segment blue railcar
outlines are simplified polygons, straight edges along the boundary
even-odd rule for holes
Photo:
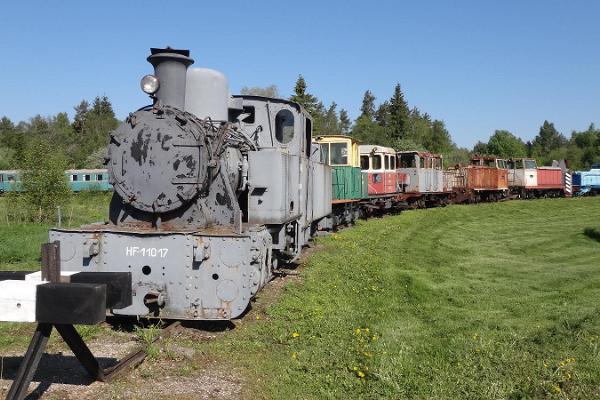
[[[577,171],[573,173],[573,192],[577,195],[583,195],[600,194],[600,164],[592,164],[590,171]]]
[[[69,183],[69,186],[73,192],[90,191],[112,191],[112,186],[108,181],[108,171],[105,169],[82,169],[78,170],[70,170],[64,171]]]
[[[112,191],[112,186],[108,180],[108,171],[105,169],[81,169],[79,170],[69,170],[65,171],[65,176],[68,182],[70,190],[74,192],[89,191]],[[20,186],[21,178],[20,170],[2,170],[0,173],[0,193],[22,190]]]
[[[0,173],[0,193],[11,191],[18,189],[20,181],[20,171],[16,170],[2,170]]]

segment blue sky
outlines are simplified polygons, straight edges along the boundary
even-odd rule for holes
[[[218,69],[227,75],[233,94],[245,86],[277,85],[282,95],[289,96],[299,73],[305,75],[310,91],[327,104],[334,100],[356,118],[364,91],[370,89],[380,102],[390,97],[397,81],[401,84],[408,103],[445,122],[456,143],[470,147],[478,140],[485,140],[497,129],[507,129],[526,140],[534,137],[545,118],[567,135],[600,120],[600,1],[479,1],[328,1],[283,2],[275,1],[180,2],[122,1],[81,2],[69,1],[5,2],[0,11],[0,114],[20,121],[36,114],[49,115],[71,110],[82,99],[107,94],[120,118],[149,101],[139,89],[139,78],[152,70],[145,60],[150,47],[170,46],[190,49],[196,65]]]

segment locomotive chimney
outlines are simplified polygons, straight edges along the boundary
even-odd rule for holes
[[[188,66],[195,61],[189,57],[189,50],[178,50],[167,47],[166,49],[151,48],[151,55],[146,59],[153,65],[155,72],[154,74],[158,80],[160,85],[156,95],[161,104],[175,107],[184,111],[185,103],[186,81],[186,74]]]

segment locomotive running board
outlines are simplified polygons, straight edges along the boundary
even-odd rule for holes
[[[131,304],[131,273],[68,273],[60,274],[60,242],[42,244],[42,273],[8,272],[0,273],[0,284],[5,290],[0,293],[0,319],[19,322],[38,322],[37,327],[13,381],[6,399],[11,400],[20,400],[24,399],[54,327],[93,380],[110,382],[127,370],[134,368],[144,360],[147,354],[143,347],[132,352],[115,365],[105,369],[101,368],[97,360],[75,328],[73,324],[83,324],[92,325],[105,321],[106,308],[122,308]],[[180,323],[176,322],[166,327],[154,341],[167,336]]]

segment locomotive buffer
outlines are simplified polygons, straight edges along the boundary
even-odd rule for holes
[[[55,328],[80,362],[92,379],[109,383],[128,368],[135,366],[142,362],[146,355],[144,349],[135,351],[113,366],[107,369],[102,369],[90,350],[74,327],[75,324],[94,325],[105,321],[106,310],[128,307],[132,303],[131,276],[129,272],[60,272],[60,246],[59,241],[42,245],[42,272],[0,272],[0,319],[4,321],[19,322],[34,322],[38,324],[27,351],[22,361],[6,398],[10,400],[20,400],[25,397],[53,328]]]

